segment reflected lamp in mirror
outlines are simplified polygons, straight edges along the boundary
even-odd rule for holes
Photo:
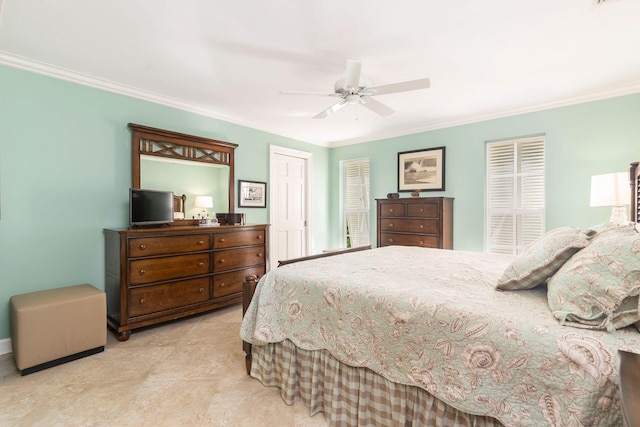
[[[198,208],[202,208],[202,213],[198,215],[202,218],[207,218],[208,216],[207,209],[209,209],[213,207],[213,198],[210,196],[196,196],[195,199],[195,207]]]
[[[628,223],[625,205],[629,205],[630,201],[630,189],[628,173],[624,172],[612,173],[592,176],[591,181],[590,207],[605,206],[612,206],[612,210],[610,218],[610,222],[619,225],[624,225]]]

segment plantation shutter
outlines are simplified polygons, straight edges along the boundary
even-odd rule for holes
[[[545,161],[544,136],[525,139],[487,144],[487,198],[486,251],[493,253],[518,254],[530,243],[544,233],[545,193],[544,166]]]
[[[344,163],[344,203],[346,234],[346,246],[349,247],[361,246],[370,244],[369,221],[369,191],[370,177],[369,160],[365,160],[349,161]]]

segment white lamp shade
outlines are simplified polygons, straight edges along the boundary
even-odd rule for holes
[[[591,190],[590,207],[603,206],[617,206],[628,205],[630,202],[630,188],[629,177],[627,172],[614,173],[592,176],[591,181]]]
[[[195,206],[198,208],[212,208],[213,206],[213,198],[210,196],[196,196],[195,201]]]

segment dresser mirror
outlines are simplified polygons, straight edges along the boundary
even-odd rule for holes
[[[183,201],[176,213],[174,221],[186,220],[193,221],[205,212],[209,215],[220,213],[234,213],[234,152],[237,144],[148,127],[131,123],[127,126],[132,130],[132,188],[138,188],[154,190],[171,191]],[[210,196],[213,200],[213,206],[205,208],[196,206],[196,196]]]

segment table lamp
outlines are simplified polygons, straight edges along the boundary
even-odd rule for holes
[[[612,206],[612,210],[610,218],[610,222],[619,225],[623,225],[628,224],[627,215],[625,205],[629,205],[630,201],[630,186],[628,173],[624,172],[613,173],[591,176],[591,186],[590,207],[605,206]]]
[[[210,196],[196,196],[195,201],[195,207],[198,208],[202,208],[202,212],[201,217],[202,219],[206,219],[208,216],[207,209],[212,208],[213,206],[213,198]]]

